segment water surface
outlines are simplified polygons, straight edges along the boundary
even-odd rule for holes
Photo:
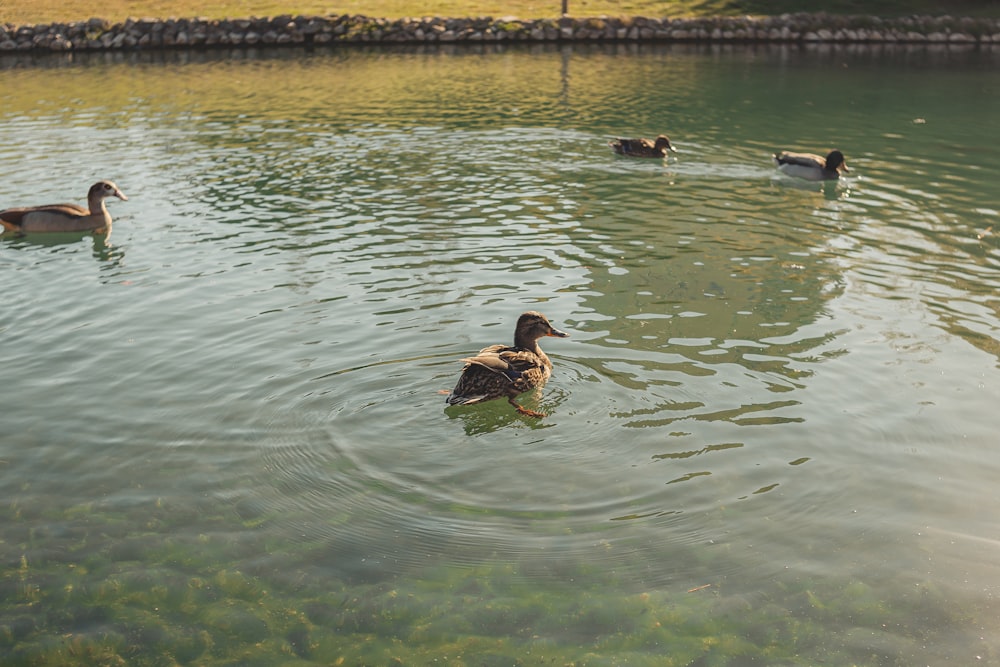
[[[0,452],[4,604],[0,607],[0,646],[15,664],[92,664],[120,657],[132,664],[408,664],[889,665],[1000,664],[997,549],[1000,314],[997,192],[1000,73],[995,49],[580,46],[552,47],[121,54],[0,60],[2,207],[82,198],[92,181],[111,177],[130,198],[112,203],[112,235],[0,236],[0,272],[7,287],[0,323],[5,349]],[[551,382],[524,402],[549,414],[541,421],[517,414],[504,402],[444,409],[464,356],[510,337],[519,312],[540,309],[572,337],[542,341],[556,368]],[[852,172],[839,184],[800,184],[775,174],[768,155],[783,148],[817,151],[843,149]],[[610,137],[668,132],[681,153],[667,162],[620,159],[605,146]]]

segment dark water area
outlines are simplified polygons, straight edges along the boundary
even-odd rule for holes
[[[108,205],[116,221],[111,235],[0,235],[0,272],[7,286],[0,326],[6,349],[0,427],[0,651],[6,664],[893,665],[1000,664],[996,509],[1000,253],[996,234],[1000,52],[986,48],[822,46],[618,46],[424,47],[0,57],[1,207],[82,199],[92,181],[112,178],[130,199]],[[443,399],[470,353],[511,338],[517,315],[539,309],[571,337],[541,342],[556,367],[548,385],[521,398],[546,418],[520,416],[504,401],[447,409]],[[776,173],[769,154],[784,149],[820,152],[844,150],[851,171],[837,183],[802,183]],[[630,160],[611,153],[610,138],[668,133],[680,152],[666,160]]]

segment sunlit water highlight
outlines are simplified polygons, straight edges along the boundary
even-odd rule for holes
[[[475,665],[476,644],[453,639],[470,633],[451,625],[430,632],[443,604],[428,591],[462,598],[466,614],[485,614],[503,655],[589,656],[593,663],[704,664],[928,664],[1000,662],[997,614],[998,340],[997,148],[991,140],[1000,112],[997,51],[642,47],[578,47],[523,50],[368,50],[84,58],[0,61],[3,90],[0,207],[82,198],[91,181],[111,177],[130,199],[112,203],[112,236],[2,236],[4,374],[0,486],[4,500],[4,648],[26,662],[59,650],[58,636],[118,636],[142,665],[165,653],[192,665],[285,655],[325,664],[339,655],[361,656],[370,635],[425,651],[460,650]],[[550,384],[524,400],[549,416],[535,421],[502,402],[447,410],[440,392],[453,386],[464,355],[510,337],[519,312],[540,309],[572,338],[542,341],[556,368]],[[823,151],[835,145],[846,152],[851,175],[837,184],[803,184],[775,175],[768,154],[782,148]],[[677,160],[635,161],[611,155],[609,137],[665,133],[681,148]],[[349,602],[391,590],[416,600],[349,625],[323,605],[332,590]],[[167,649],[147,637],[154,620],[121,621],[151,599],[168,609],[184,640]],[[232,608],[267,592],[293,614],[305,614],[301,632],[257,611],[233,631]],[[535,591],[561,601],[508,627],[491,615],[499,604],[535,606]],[[634,595],[664,627],[673,614],[712,620],[671,632],[632,617]],[[93,619],[66,583],[106,610]],[[189,591],[183,600],[157,598],[157,585]],[[113,596],[115,581],[139,598]],[[198,598],[206,580],[222,592]]]

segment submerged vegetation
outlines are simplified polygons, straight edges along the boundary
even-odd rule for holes
[[[134,510],[148,528],[143,535],[122,531],[138,517],[104,512],[95,507],[74,508],[49,518],[50,529],[29,528],[37,520],[16,506],[6,509],[0,620],[0,649],[7,665],[426,665],[733,665],[873,665],[916,664],[935,639],[927,629],[952,637],[968,624],[968,612],[958,613],[942,594],[918,582],[908,599],[892,599],[892,594],[857,580],[847,585],[819,578],[789,582],[760,581],[754,590],[731,588],[723,575],[693,587],[689,582],[632,592],[615,575],[587,562],[483,562],[478,565],[424,568],[390,574],[385,567],[358,570],[351,581],[339,577],[349,556],[336,544],[320,542],[296,546],[268,543],[256,531],[227,512],[206,516],[158,502]],[[909,623],[916,615],[926,621],[917,630]],[[724,564],[706,561],[706,573]]]

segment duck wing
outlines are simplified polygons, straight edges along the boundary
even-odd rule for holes
[[[526,374],[530,375],[532,371],[546,368],[543,360],[532,351],[503,345],[497,345],[482,349],[477,356],[463,359],[467,366],[478,366],[488,371],[501,375],[516,386],[524,383]],[[523,391],[530,387],[518,388],[518,390]]]
[[[89,210],[75,204],[55,204],[39,206],[14,208],[0,211],[0,221],[9,226],[18,227],[22,226],[29,217],[50,219],[54,218],[77,218],[89,215]]]
[[[5,227],[14,228],[20,227],[23,223],[24,215],[33,210],[28,208],[14,208],[0,211],[0,222],[2,222]]]
[[[778,166],[787,165],[791,165],[809,168],[822,169],[826,168],[826,162],[825,158],[815,154],[784,151],[774,155],[775,162]]]
[[[483,348],[475,357],[461,359],[466,364],[456,385],[447,399],[448,404],[471,404],[506,396],[511,397],[528,390],[537,385],[545,376],[546,367],[540,357],[531,351],[500,345]]]
[[[631,139],[629,138],[617,138],[610,144],[616,152],[626,155],[647,155],[655,151],[655,147],[654,142],[648,139],[642,138]]]

